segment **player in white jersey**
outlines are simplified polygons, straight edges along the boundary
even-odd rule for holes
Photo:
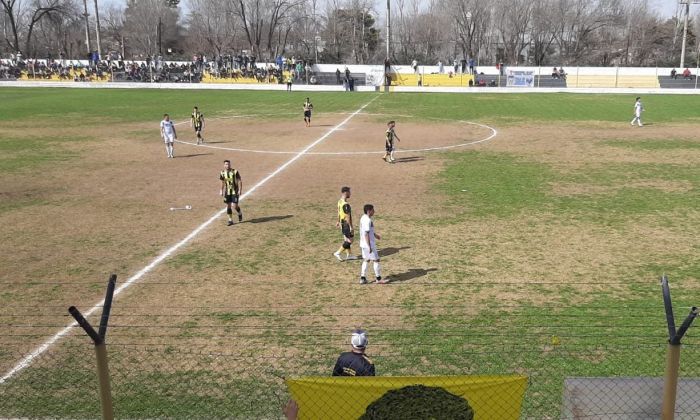
[[[629,123],[633,126],[635,122],[637,122],[639,127],[643,126],[641,119],[641,115],[644,110],[640,97],[637,97],[634,106],[634,116],[633,120]]]
[[[163,138],[168,158],[174,158],[174,141],[177,140],[177,136],[175,127],[168,114],[164,114],[164,118],[160,124],[161,137]]]
[[[381,275],[380,259],[378,253],[376,245],[376,240],[380,240],[381,236],[375,232],[374,225],[372,218],[375,212],[373,204],[366,204],[363,209],[364,213],[360,220],[360,246],[362,253],[363,263],[362,261],[360,284],[367,284],[366,273],[369,262],[372,261],[377,283],[383,283]]]

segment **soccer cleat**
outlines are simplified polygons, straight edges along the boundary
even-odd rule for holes
[[[367,284],[367,280],[366,277],[361,277],[360,280],[360,284]]]
[[[340,261],[343,261],[343,259],[340,255],[340,252],[336,251],[333,255]]]
[[[231,220],[229,220],[227,224],[227,226],[231,226],[235,223]]]
[[[240,214],[238,214],[238,218],[239,222],[242,222],[243,218],[242,213]]]

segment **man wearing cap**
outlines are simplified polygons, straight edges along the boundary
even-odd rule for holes
[[[365,330],[354,330],[351,336],[352,351],[342,353],[337,360],[333,372],[332,376],[375,376],[375,368],[373,363],[365,354],[365,350],[368,343],[367,334]]]

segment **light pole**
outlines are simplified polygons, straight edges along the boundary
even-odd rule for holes
[[[682,43],[682,47],[680,63],[680,67],[681,69],[685,67],[685,56],[687,36],[687,32],[689,17],[690,4],[700,4],[700,0],[679,0],[681,4],[685,4],[685,10],[684,25]]]
[[[89,55],[92,52],[90,40],[88,15],[89,16],[87,8],[87,0],[83,0],[84,6],[84,14],[83,14],[85,21],[85,26],[86,44]]]
[[[391,43],[391,22],[390,11],[391,13],[390,6],[390,0],[387,0],[386,15],[387,26],[386,43],[386,55],[387,61],[390,57],[391,53],[390,47]]]
[[[98,56],[102,59],[101,44],[101,31],[99,15],[98,2],[98,0],[94,0],[95,14],[96,23],[95,21],[96,35],[96,39]]]

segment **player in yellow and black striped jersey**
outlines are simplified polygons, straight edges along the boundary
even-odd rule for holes
[[[205,125],[204,116],[202,113],[200,113],[197,106],[195,106],[192,113],[191,118],[191,126],[194,130],[197,138],[197,144],[204,144],[204,140],[202,136],[202,131]]]
[[[336,224],[336,227],[340,227],[343,237],[343,241],[341,247],[333,254],[339,261],[347,260],[353,260],[358,258],[351,254],[351,247],[353,240],[354,232],[351,207],[348,201],[351,195],[350,187],[345,186],[341,188],[341,196],[337,204],[338,216]],[[345,258],[341,257],[341,251],[346,254]]]
[[[386,137],[385,146],[385,154],[382,159],[389,163],[395,163],[394,154],[395,147],[394,146],[394,140],[401,141],[394,131],[395,125],[395,121],[392,120],[387,123],[388,128],[385,133]],[[389,158],[389,160],[386,159]]]
[[[240,195],[242,194],[243,188],[242,180],[239,172],[231,167],[230,160],[224,160],[224,170],[220,172],[221,189],[220,194],[224,197],[224,201],[227,205],[228,223],[229,226],[233,225],[232,212],[233,214],[232,207],[235,207],[238,217],[239,222],[241,222],[243,217],[241,209],[238,204]]]
[[[303,105],[304,115],[304,120],[306,127],[310,127],[311,121],[311,115],[313,108],[313,104],[310,102],[310,98],[307,97]]]

